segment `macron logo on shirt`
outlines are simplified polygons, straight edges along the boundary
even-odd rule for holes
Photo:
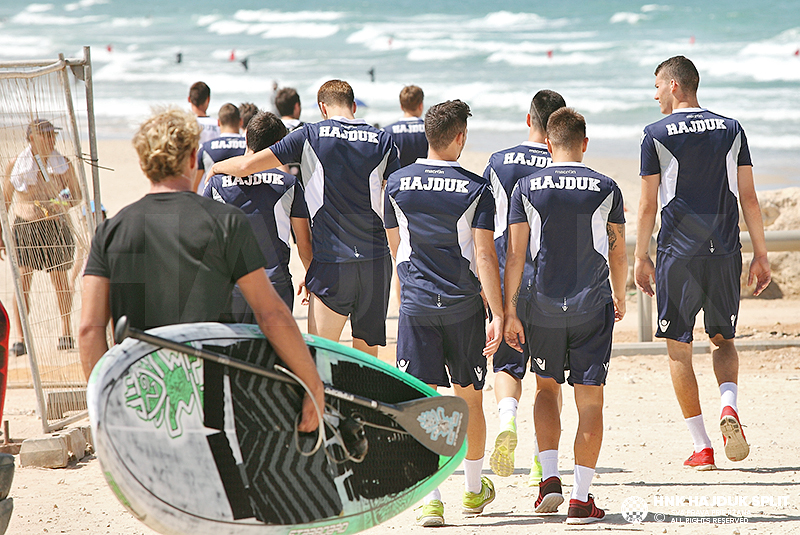
[[[442,191],[460,193],[464,194],[469,193],[467,186],[470,180],[438,177],[427,177],[427,183],[423,184],[422,177],[418,176],[400,177],[400,191],[414,190],[437,191]]]
[[[319,137],[332,137],[342,139],[351,142],[367,142],[375,144],[379,144],[378,133],[364,130],[351,129],[353,130],[344,130],[337,126],[321,126],[319,129]]]
[[[691,120],[687,126],[686,121],[680,121],[676,123],[668,123],[665,125],[669,136],[688,133],[702,133],[706,131],[717,130],[726,130],[727,128],[723,119],[712,118],[708,119]]]

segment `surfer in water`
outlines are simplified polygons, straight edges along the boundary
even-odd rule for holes
[[[254,313],[259,326],[282,360],[306,384],[320,408],[324,407],[323,386],[307,347],[289,310],[273,287],[264,269],[267,264],[245,214],[238,208],[196,195],[192,190],[192,179],[195,175],[200,128],[195,118],[186,112],[170,109],[156,114],[141,125],[133,140],[143,171],[151,182],[149,193],[97,227],[83,279],[83,302],[79,335],[81,360],[86,377],[107,350],[106,329],[110,318],[116,322],[125,314],[133,328],[146,329],[172,324],[207,321],[224,321],[233,286],[237,284]],[[317,428],[318,418],[311,398],[306,394],[298,431],[309,432]]]

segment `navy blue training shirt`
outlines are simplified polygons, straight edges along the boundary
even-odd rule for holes
[[[271,169],[241,178],[228,175],[213,175],[207,182],[203,195],[223,203],[232,205],[242,209],[250,222],[261,250],[267,260],[267,273],[273,284],[292,284],[289,269],[290,251],[291,217],[308,218],[308,212],[304,200],[303,191],[293,175],[277,169]]]
[[[701,108],[681,108],[659,121],[645,127],[641,143],[641,176],[660,174],[661,226],[658,237],[658,250],[675,256],[685,258],[697,256],[726,256],[739,252],[738,166],[752,166],[746,135],[737,120],[724,117]]]
[[[307,123],[288,135],[270,148],[282,163],[301,162],[301,171],[307,205],[312,224],[312,239],[314,259],[318,262],[339,262],[360,261],[381,258],[389,254],[384,228],[381,206],[383,181],[399,167],[397,149],[389,134],[373,127],[361,120],[351,120],[340,116],[316,123]]]
[[[424,119],[417,117],[404,117],[397,122],[389,125],[384,128],[385,131],[389,132],[399,151],[400,162],[400,166],[404,167],[413,163],[418,159],[427,157],[428,147],[428,142],[425,134]]]
[[[534,259],[535,273],[534,284],[529,297],[537,310],[548,316],[571,316],[592,312],[612,301],[609,279],[607,223],[625,224],[622,193],[612,179],[593,170],[580,163],[555,163],[520,180],[512,193],[509,224],[525,222],[530,226],[530,252]]]
[[[392,174],[387,181],[384,201],[386,228],[399,228],[400,240],[396,259],[402,294],[401,310],[407,315],[428,315],[462,311],[475,304],[481,289],[477,274],[475,246],[472,233],[473,228],[494,230],[494,203],[490,185],[481,177],[464,169],[456,162],[421,159],[415,163]]]
[[[504,285],[504,279],[508,234],[508,213],[511,195],[514,187],[519,179],[547,166],[552,160],[545,144],[527,141],[519,145],[492,154],[482,176],[491,184],[495,199],[496,212],[495,217],[495,245],[500,268],[501,286]],[[532,285],[534,272],[532,259],[528,250],[523,276],[521,292],[527,292]]]

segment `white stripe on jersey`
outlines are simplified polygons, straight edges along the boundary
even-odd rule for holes
[[[286,190],[279,200],[275,204],[273,208],[275,219],[278,238],[290,247],[291,222],[290,217],[292,205],[294,200],[295,185]]]
[[[477,278],[477,268],[475,247],[473,238],[472,227],[472,222],[474,218],[478,202],[480,201],[482,195],[478,195],[458,220],[457,225],[458,240],[461,251],[462,257],[468,261],[472,272]]]
[[[740,152],[742,143],[741,132],[739,132],[733,142],[730,150],[726,156],[726,162],[728,185],[729,189],[738,200],[738,156]]]
[[[389,196],[390,201],[394,210],[398,226],[400,237],[400,241],[396,255],[396,265],[398,265],[402,262],[410,260],[410,255],[412,251],[410,243],[410,235],[408,227],[408,218],[402,211],[393,196]]]
[[[526,195],[523,194],[521,197],[528,222],[530,229],[529,247],[530,247],[531,258],[535,260],[540,250],[541,245],[542,227],[542,223],[540,214],[532,204]],[[519,187],[519,182],[515,187],[515,189]]]
[[[388,159],[393,150],[388,150],[379,165],[370,173],[369,178],[370,202],[373,210],[383,223],[384,221],[384,213],[382,208],[383,198],[383,184],[385,171],[388,164]]]
[[[679,163],[676,157],[661,143],[657,139],[653,139],[654,145],[659,158],[661,173],[661,178],[660,191],[662,208],[668,204],[675,196],[677,181],[679,170]]]
[[[499,179],[494,169],[490,169],[490,180],[495,203],[495,212],[494,225],[495,223],[494,239],[496,240],[502,236],[506,230],[508,225],[508,215],[509,201],[505,189]]]
[[[609,245],[607,227],[608,217],[613,205],[614,195],[613,190],[594,212],[591,219],[591,225],[594,249],[604,257],[608,262],[608,249]]]
[[[316,214],[322,206],[324,201],[324,170],[322,164],[307,139],[304,144],[301,160],[301,171],[305,184],[305,198],[309,213],[309,217],[312,222]]]

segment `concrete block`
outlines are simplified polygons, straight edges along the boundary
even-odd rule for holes
[[[67,466],[69,459],[69,445],[65,436],[52,435],[40,437],[30,438],[23,441],[20,451],[20,465],[23,467],[31,466],[47,468],[59,468]]]
[[[91,426],[82,426],[78,428],[82,433],[87,444],[86,449],[87,453],[93,453],[94,451],[93,437],[92,430]]]
[[[54,436],[65,436],[70,454],[78,460],[82,459],[85,455],[87,443],[82,432],[77,428],[69,428],[59,432]]]

